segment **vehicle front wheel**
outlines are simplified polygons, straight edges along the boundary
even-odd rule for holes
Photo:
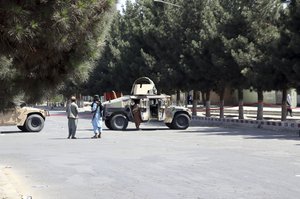
[[[28,132],[28,131],[25,126],[26,125],[22,126],[17,126],[20,130],[24,132]]]
[[[105,124],[108,129],[112,130],[112,128],[110,122],[111,122],[110,119],[106,119],[108,120],[105,120]]]
[[[189,127],[189,125],[190,119],[187,114],[182,113],[175,115],[175,116],[172,122],[172,127],[175,129],[185,129]]]
[[[124,130],[126,129],[128,125],[128,121],[126,117],[125,116],[121,114],[116,114],[118,115],[114,115],[111,119],[110,121],[110,125],[112,129],[113,130]]]
[[[37,114],[33,114],[33,115],[28,116],[25,123],[25,129],[26,127],[27,131],[32,132],[38,132],[42,130],[44,126],[44,120],[42,116],[41,118],[41,116]]]

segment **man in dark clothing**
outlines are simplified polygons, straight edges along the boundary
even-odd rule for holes
[[[135,125],[137,130],[140,130],[139,125],[140,127],[140,124],[142,121],[140,108],[137,101],[135,101],[133,106],[132,107],[132,112],[134,119]]]

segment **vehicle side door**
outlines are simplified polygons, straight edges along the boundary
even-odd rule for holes
[[[165,114],[166,104],[164,100],[162,99],[158,99],[158,119],[159,121],[163,121],[165,118]]]
[[[140,98],[140,103],[141,117],[143,121],[148,121],[150,118],[150,114],[149,99],[147,98],[142,98],[141,100]]]

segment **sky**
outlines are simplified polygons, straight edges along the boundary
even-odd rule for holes
[[[121,6],[125,4],[126,0],[118,0],[117,7],[118,10],[121,10]],[[133,2],[136,0],[131,0]]]

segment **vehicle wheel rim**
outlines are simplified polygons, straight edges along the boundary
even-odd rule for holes
[[[185,117],[179,117],[177,120],[177,124],[182,127],[186,126],[188,123],[188,119]]]
[[[124,125],[124,118],[121,117],[117,117],[115,121],[116,126],[121,127],[125,126]]]
[[[35,128],[40,126],[41,125],[41,121],[37,118],[32,118],[31,123],[32,127],[36,127]]]

